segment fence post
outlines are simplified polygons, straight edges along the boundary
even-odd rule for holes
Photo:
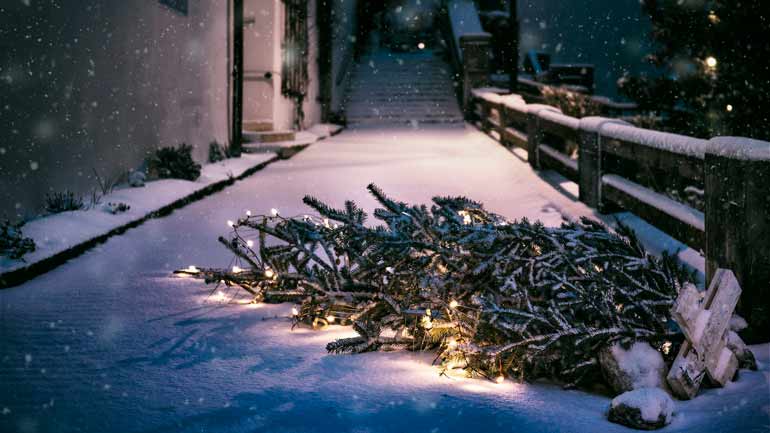
[[[477,87],[486,86],[488,83],[489,69],[489,56],[491,35],[487,33],[461,35],[459,41],[462,58],[463,80],[462,84],[463,88],[463,96],[462,100],[464,113],[467,115],[472,111],[471,100],[471,90]]]
[[[770,193],[767,188],[770,183],[770,143],[751,139],[730,137],[718,137],[711,140],[705,156],[705,199],[706,265],[707,285],[718,268],[731,269],[736,275],[743,291],[737,311],[749,322],[749,328],[744,335],[749,342],[764,342],[770,340]]]
[[[601,192],[602,185],[601,180],[603,175],[602,166],[602,158],[600,129],[606,123],[614,123],[629,124],[619,120],[600,117],[586,117],[580,119],[579,132],[579,149],[578,153],[579,167],[578,181],[579,187],[579,200],[590,207],[601,211],[602,207]]]
[[[539,120],[535,111],[527,109],[527,141],[528,163],[535,169],[540,169],[538,149],[540,142],[542,139],[542,132],[539,127]]]
[[[539,146],[542,142],[544,138],[544,134],[540,124],[539,112],[546,110],[562,113],[559,109],[551,106],[540,104],[529,104],[527,107],[527,141],[528,161],[531,166],[536,169],[540,169],[541,167],[539,159]]]

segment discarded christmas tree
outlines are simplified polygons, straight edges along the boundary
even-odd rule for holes
[[[551,229],[525,220],[512,223],[483,209],[482,205],[464,198],[435,198],[432,207],[412,206],[388,198],[375,185],[368,188],[383,207],[373,214],[383,225],[365,226],[366,214],[349,201],[342,210],[333,209],[309,196],[305,200],[321,217],[247,216],[232,223],[232,237],[220,239],[238,258],[238,265],[229,270],[191,268],[180,271],[247,290],[259,302],[297,301],[294,321],[320,327],[333,323],[352,324],[359,336],[330,342],[326,349],[335,353],[401,349],[438,351],[444,371],[459,371],[492,379],[550,377],[573,387],[599,372],[596,355],[601,347],[617,342],[649,341],[656,348],[681,337],[669,314],[679,288],[690,277],[669,257],[657,258],[647,255],[631,233],[623,228],[617,235],[588,220]]]

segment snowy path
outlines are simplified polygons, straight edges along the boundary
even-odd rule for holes
[[[571,215],[589,211],[538,178],[525,163],[479,132],[457,128],[433,129],[427,132],[367,130],[350,131],[312,146],[292,159],[280,162],[222,192],[114,238],[98,248],[25,285],[0,292],[0,432],[195,432],[308,431],[395,432],[416,431],[617,432],[629,430],[605,421],[604,411],[610,399],[547,385],[493,384],[485,381],[439,377],[429,354],[379,353],[352,356],[326,355],[324,347],[329,340],[353,333],[336,325],[325,331],[289,330],[289,305],[254,305],[222,304],[206,298],[209,290],[198,281],[170,277],[171,270],[189,265],[227,265],[230,258],[215,238],[228,230],[224,222],[248,210],[265,213],[275,206],[285,215],[304,214],[301,197],[309,193],[339,205],[345,197],[357,200],[370,211],[373,203],[363,188],[372,181],[400,200],[425,202],[434,194],[466,194],[508,217],[540,218],[552,226],[561,220],[558,209]],[[762,347],[760,372],[741,372],[741,380],[722,390],[711,390],[691,402],[679,403],[675,422],[664,431],[766,431],[770,427],[769,346]]]

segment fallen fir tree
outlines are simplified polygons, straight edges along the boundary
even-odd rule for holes
[[[571,387],[599,380],[598,350],[611,344],[644,341],[659,349],[682,339],[669,311],[681,286],[692,277],[669,256],[658,258],[648,255],[630,230],[621,227],[615,235],[589,219],[552,229],[526,220],[511,222],[483,209],[482,204],[463,198],[435,197],[431,208],[393,201],[374,185],[368,187],[382,207],[373,213],[382,225],[365,226],[367,214],[348,201],[343,209],[334,209],[310,196],[304,199],[321,217],[284,218],[275,212],[272,216],[250,216],[231,223],[232,236],[220,239],[235,255],[239,265],[227,270],[193,268],[177,272],[195,274],[210,282],[236,286],[252,294],[256,302],[297,302],[300,306],[294,310],[295,325],[303,322],[320,328],[332,323],[351,324],[359,336],[331,341],[326,348],[333,353],[355,353],[380,350],[435,350],[444,372],[456,371],[497,380],[507,377],[526,379],[548,377]]]

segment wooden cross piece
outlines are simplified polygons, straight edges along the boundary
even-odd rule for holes
[[[701,294],[694,286],[687,284],[680,292],[672,312],[674,320],[678,323],[686,338],[667,376],[667,380],[674,394],[681,399],[691,399],[696,395],[705,374],[715,383],[723,386],[733,378],[738,366],[738,359],[726,346],[730,320],[741,293],[740,285],[732,271],[718,268],[705,294]]]

